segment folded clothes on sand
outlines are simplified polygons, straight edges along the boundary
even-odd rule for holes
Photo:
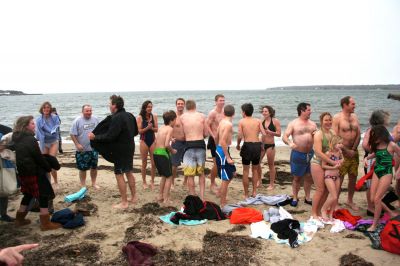
[[[243,206],[250,205],[258,205],[265,204],[269,205],[274,206],[289,199],[290,198],[289,196],[285,194],[281,195],[277,195],[267,196],[260,194],[258,194],[254,197],[250,197],[245,200],[238,203],[239,204]]]

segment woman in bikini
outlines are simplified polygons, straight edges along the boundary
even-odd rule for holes
[[[39,142],[40,149],[43,154],[48,154],[52,156],[56,157],[59,147],[59,140],[60,142],[58,131],[59,131],[60,123],[59,117],[51,113],[52,107],[51,102],[44,102],[41,106],[39,110],[41,115],[36,119],[36,130],[35,135]],[[58,185],[57,171],[53,169],[51,173],[54,180],[53,187],[57,191]]]
[[[329,144],[332,138],[335,134],[332,128],[332,115],[328,112],[323,112],[320,116],[320,128],[314,135],[314,143],[313,148],[315,153],[311,162],[311,173],[316,189],[313,197],[312,204],[312,208],[311,215],[310,219],[315,221],[319,224],[319,218],[322,214],[321,213],[321,209],[327,198],[328,194],[325,184],[324,173],[325,172],[322,166],[322,160],[329,164],[334,166],[336,163],[338,168],[340,165],[340,163],[334,161],[327,156],[326,153],[329,149]]]
[[[155,141],[155,134],[158,130],[158,122],[156,113],[153,116],[152,111],[153,105],[151,101],[147,100],[142,105],[140,113],[137,119],[138,130],[140,135],[140,150],[142,162],[141,173],[142,174],[143,186],[144,189],[149,188],[146,179],[146,175],[147,161],[148,155],[150,156],[151,166],[151,181],[150,186],[152,190],[154,189],[155,167],[153,156],[154,147]]]
[[[376,159],[371,186],[371,198],[374,204],[374,216],[373,223],[368,230],[369,232],[375,231],[378,224],[383,204],[382,200],[388,189],[392,181],[393,175],[393,169],[392,162],[394,154],[400,155],[400,147],[391,140],[391,136],[384,125],[373,126],[370,132],[369,142],[371,153],[364,160],[364,164],[368,160],[374,158]],[[395,174],[396,180],[400,179],[400,170],[396,170]]]
[[[262,112],[263,118],[262,125],[265,130],[266,134],[262,136],[262,147],[259,168],[259,179],[257,183],[258,188],[262,183],[262,169],[261,162],[265,155],[267,156],[267,160],[269,168],[270,183],[267,190],[273,190],[275,181],[276,174],[276,170],[274,165],[275,157],[275,146],[274,137],[281,137],[281,128],[280,121],[275,118],[275,110],[270,106],[262,106]]]

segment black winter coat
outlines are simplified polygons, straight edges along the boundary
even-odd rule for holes
[[[107,117],[102,121],[99,124],[93,131],[95,139],[91,141],[91,146],[101,154],[107,161],[111,162],[120,161],[133,156],[135,149],[134,137],[138,134],[138,129],[135,117],[123,108],[112,115]]]
[[[39,176],[43,171],[50,172],[52,168],[42,154],[39,147],[37,140],[34,135],[26,132],[14,132],[12,136],[12,140],[14,143],[14,147],[16,155],[16,164],[19,177],[20,176]]]

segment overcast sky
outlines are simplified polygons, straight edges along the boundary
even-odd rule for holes
[[[270,87],[296,85],[351,84],[400,84],[400,0],[380,0],[288,1],[280,0],[266,1],[206,1],[165,1],[72,1],[31,1],[2,1],[0,5],[0,89],[21,90],[28,93],[154,90],[248,89],[264,89]]]

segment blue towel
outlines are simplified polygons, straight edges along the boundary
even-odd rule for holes
[[[65,202],[69,202],[69,203],[74,201],[76,200],[80,200],[84,198],[87,191],[87,189],[88,188],[84,187],[77,192],[76,193],[65,196],[64,200]]]
[[[199,225],[203,224],[207,222],[207,219],[201,220],[184,220],[180,219],[179,221],[179,225],[189,225],[187,226]],[[170,221],[170,218],[175,215],[176,212],[170,212],[172,213],[162,216],[159,217],[162,221],[171,225],[177,225]]]

